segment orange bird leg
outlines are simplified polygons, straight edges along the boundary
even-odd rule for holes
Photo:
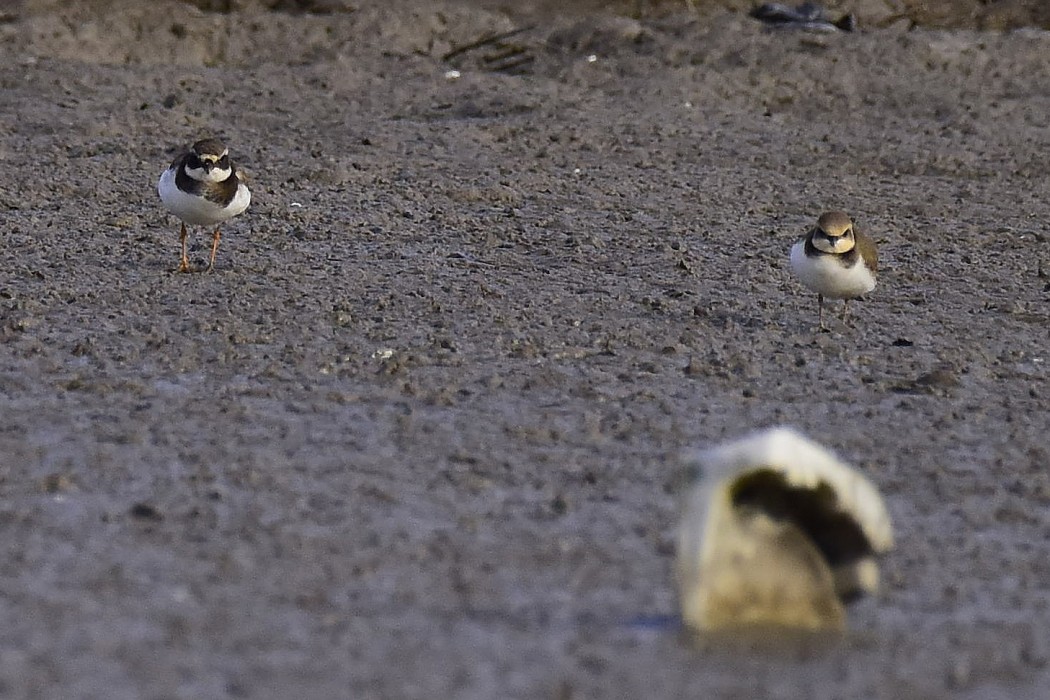
[[[211,271],[213,269],[221,237],[220,230],[217,228],[214,233],[209,265],[207,270]]]
[[[188,235],[185,223],[182,223],[180,232],[181,252],[181,258],[178,272],[186,273],[191,271],[189,264],[187,252],[187,241]]]

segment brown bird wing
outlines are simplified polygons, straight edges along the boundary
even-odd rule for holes
[[[854,231],[856,241],[856,245],[862,257],[866,262],[872,272],[876,272],[878,268],[878,256],[877,249],[873,240],[855,226]]]

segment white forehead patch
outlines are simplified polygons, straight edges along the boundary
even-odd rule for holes
[[[825,253],[840,254],[847,253],[855,247],[855,237],[849,233],[837,237],[831,238],[826,236],[818,235],[813,235],[813,246]]]
[[[224,149],[222,153],[217,155],[210,153],[200,154],[199,157],[201,161],[207,161],[216,162],[222,158],[228,156],[228,149]]]
[[[186,167],[186,173],[195,180],[209,182],[222,182],[231,176],[231,168],[213,168],[210,172],[206,172],[204,168],[196,168]]]
[[[228,148],[224,148],[221,154],[207,153],[197,153],[199,160],[217,161],[224,157],[228,156]]]

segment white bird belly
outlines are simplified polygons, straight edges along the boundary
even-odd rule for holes
[[[228,205],[224,207],[201,197],[183,192],[176,185],[174,169],[168,169],[161,175],[158,185],[158,192],[163,203],[168,210],[184,222],[191,225],[212,225],[220,223],[240,214],[246,210],[250,203],[251,196],[249,190],[243,183],[239,184],[237,193]]]
[[[831,255],[822,255],[815,257],[808,257],[805,253],[805,241],[800,241],[791,248],[791,261],[792,269],[806,287],[828,298],[845,299],[856,297],[873,290],[876,284],[875,277],[859,257],[852,267],[845,267]]]

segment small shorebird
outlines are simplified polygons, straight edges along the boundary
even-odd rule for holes
[[[874,242],[857,227],[846,213],[832,210],[821,215],[814,227],[810,229],[802,239],[793,245],[790,256],[792,269],[804,285],[818,294],[818,317],[820,330],[827,331],[823,318],[823,298],[844,299],[843,322],[847,316],[849,299],[857,297],[873,290],[875,286],[878,261],[877,250]]]
[[[251,199],[250,191],[238,176],[236,168],[229,156],[227,147],[220,140],[208,138],[198,141],[186,152],[178,156],[161,176],[158,185],[158,192],[165,207],[182,221],[180,239],[182,248],[179,272],[191,272],[187,252],[187,225],[215,226],[208,270],[213,269],[221,235],[217,225],[246,211]]]

